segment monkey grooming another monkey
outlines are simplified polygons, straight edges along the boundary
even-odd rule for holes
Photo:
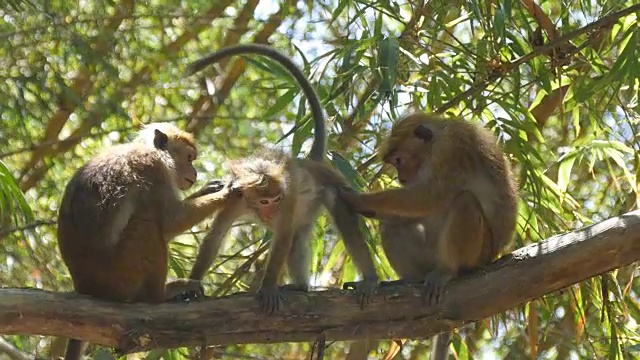
[[[415,112],[399,120],[393,125],[390,135],[380,149],[380,154],[385,162],[395,166],[402,188],[369,193],[359,193],[346,189],[339,194],[358,212],[381,219],[380,223],[383,248],[391,265],[402,279],[382,284],[422,282],[425,301],[431,305],[439,301],[449,280],[463,273],[488,264],[509,244],[515,231],[517,211],[517,186],[508,160],[497,144],[495,136],[484,127],[459,119],[451,119]],[[435,346],[434,359],[446,359],[449,338]]]
[[[368,303],[370,297],[377,287],[378,278],[374,264],[360,227],[364,222],[337,194],[338,190],[347,185],[346,180],[325,161],[326,132],[323,110],[318,97],[313,88],[300,69],[286,56],[267,46],[255,44],[247,44],[224,48],[197,61],[190,66],[190,74],[194,73],[213,63],[229,56],[241,54],[255,54],[268,57],[280,63],[296,80],[301,87],[311,107],[314,124],[314,138],[308,159],[295,159],[278,150],[267,149],[261,150],[252,157],[228,162],[232,183],[242,188],[243,196],[241,201],[229,202],[213,221],[211,230],[203,240],[190,276],[193,280],[201,280],[219,252],[223,239],[236,219],[244,215],[252,215],[274,232],[266,268],[257,297],[261,307],[266,313],[272,313],[280,308],[282,299],[280,289],[308,291],[311,261],[310,236],[321,206],[327,209],[363,277],[362,281],[353,283],[361,306]],[[292,282],[280,288],[278,282],[285,264]]]
[[[70,272],[76,292],[102,299],[124,302],[142,302],[157,303],[170,299],[183,292],[201,293],[201,286],[198,281],[182,279],[165,285],[168,271],[168,243],[172,238],[193,226],[222,207],[231,196],[230,188],[221,189],[219,184],[210,184],[203,195],[195,194],[184,200],[180,200],[177,189],[186,190],[194,184],[197,174],[192,162],[197,154],[193,136],[170,124],[158,123],[148,125],[142,129],[134,142],[115,146],[98,155],[77,171],[67,185],[59,209],[57,234],[61,255]],[[65,360],[79,360],[84,347],[80,340],[69,340]]]

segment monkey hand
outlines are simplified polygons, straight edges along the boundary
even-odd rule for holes
[[[222,180],[216,179],[217,180],[212,180],[206,183],[203,187],[192,194],[187,198],[191,198],[190,199],[199,197],[219,192],[225,188],[225,184]]]
[[[166,284],[165,295],[165,299],[170,302],[188,302],[201,299],[205,297],[204,293],[204,289],[200,281],[189,279],[179,279]]]
[[[285,299],[277,286],[262,286],[258,291],[256,296],[258,300],[260,306],[263,312],[270,314],[280,310],[281,304]]]
[[[431,306],[436,305],[440,300],[445,291],[445,286],[450,280],[453,276],[452,272],[445,269],[439,268],[430,272],[426,277],[424,282],[422,294],[423,302]]]
[[[233,194],[239,197],[241,197],[243,194],[243,190],[239,183],[232,181],[231,182],[227,184],[228,191]]]
[[[364,203],[362,195],[352,188],[347,186],[344,186],[338,189],[338,196],[344,201],[352,208],[354,212],[358,213],[363,216],[370,218],[376,217],[376,212],[366,207]]]
[[[374,293],[375,294],[378,287],[378,282],[376,279],[372,280],[365,280],[350,282],[345,282],[343,285],[343,289],[350,289],[355,290],[356,295],[361,309],[362,309],[371,302],[371,299]]]

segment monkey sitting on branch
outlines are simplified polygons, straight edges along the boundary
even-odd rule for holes
[[[381,286],[398,283],[422,283],[424,300],[431,306],[439,301],[448,282],[458,275],[488,264],[509,244],[515,231],[517,212],[517,187],[509,161],[497,145],[495,136],[484,127],[459,119],[451,119],[416,112],[394,123],[390,134],[379,150],[380,156],[397,170],[398,178],[403,187],[370,193],[358,193],[346,188],[339,195],[362,215],[380,218],[382,246],[391,265],[402,279],[398,281],[382,282]],[[439,341],[433,359],[445,359],[450,336]]]
[[[176,191],[189,189],[196,180],[197,172],[191,163],[197,156],[196,146],[192,135],[166,123],[155,123],[143,128],[135,141],[110,148],[92,159],[75,173],[67,185],[59,209],[57,235],[61,255],[70,272],[76,292],[102,299],[124,302],[140,302],[159,303],[185,292],[203,294],[199,281],[181,279],[165,285],[168,271],[168,242],[174,237],[195,225],[220,208],[234,195],[230,188],[211,183],[198,193],[181,201]],[[84,346],[80,340],[69,340],[65,360],[76,360],[81,358]]]
[[[265,270],[257,296],[261,309],[269,314],[280,309],[282,298],[281,290],[308,291],[309,285],[311,259],[310,236],[321,206],[327,209],[342,236],[344,243],[362,274],[363,280],[354,284],[361,306],[368,302],[370,295],[377,289],[378,278],[374,264],[360,226],[364,226],[362,220],[337,194],[338,189],[347,185],[345,179],[325,161],[326,135],[324,113],[319,99],[313,88],[302,72],[288,57],[269,47],[256,44],[246,44],[224,48],[190,64],[190,75],[209,65],[230,56],[241,54],[255,54],[265,56],[280,63],[295,79],[302,89],[311,107],[314,124],[314,139],[307,159],[292,158],[277,150],[265,149],[248,158],[230,161],[229,166],[232,183],[241,187],[243,195],[241,201],[230,202],[222,209],[214,220],[210,231],[203,240],[190,276],[193,280],[201,280],[219,252],[223,239],[236,219],[244,215],[251,215],[272,230],[274,234]],[[279,287],[278,281],[285,265],[292,283]]]

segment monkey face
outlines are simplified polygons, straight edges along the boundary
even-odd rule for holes
[[[410,115],[398,120],[393,126],[391,133],[381,147],[381,152],[384,162],[391,164],[396,170],[398,174],[398,179],[403,186],[414,182],[419,175],[421,169],[430,156],[435,135],[434,132],[438,128],[437,124],[433,122],[431,118],[422,114],[419,113]]]
[[[251,208],[255,211],[256,216],[258,216],[262,221],[267,222],[271,221],[273,219],[279,208],[283,195],[282,193],[281,193],[274,197],[258,197],[248,198],[249,203]]]
[[[176,181],[179,189],[184,190],[188,189],[195,183],[197,176],[197,172],[193,165],[193,161],[197,155],[195,148],[183,142],[179,142],[169,143],[169,151],[175,163],[175,168],[177,177]]]
[[[385,156],[384,161],[392,165],[396,170],[398,175],[398,179],[402,185],[406,185],[412,183],[417,177],[431,150],[431,138],[432,134],[430,130],[422,125],[419,125],[414,132],[407,134],[401,141],[397,141],[397,145]]]
[[[421,166],[423,162],[420,156],[417,156],[406,150],[402,149],[398,149],[391,153],[385,158],[385,162],[389,163],[396,168],[398,180],[402,185],[406,185],[414,180],[419,172]]]

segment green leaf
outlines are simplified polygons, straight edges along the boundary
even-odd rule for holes
[[[397,38],[393,37],[388,37],[379,42],[378,64],[380,71],[381,83],[380,81],[379,92],[382,94],[387,94],[393,91],[396,82],[399,52],[399,42]]]
[[[505,34],[505,23],[504,14],[501,8],[497,8],[495,11],[494,17],[494,21],[495,29],[496,33],[500,39],[500,45],[504,45],[506,39]]]
[[[360,174],[353,167],[340,153],[331,150],[331,162],[342,174],[346,179],[351,186],[359,190],[363,189],[366,183]]]
[[[563,157],[563,158],[560,162],[558,170],[558,180],[557,182],[559,190],[563,193],[566,193],[568,184],[570,183],[571,171],[577,157],[577,154],[574,153],[570,156]]]
[[[292,104],[294,97],[300,92],[296,89],[290,89],[282,95],[277,99],[273,106],[268,109],[263,116],[265,118],[269,118],[281,111],[288,106]]]
[[[28,222],[33,221],[34,217],[33,213],[22,192],[17,182],[12,175],[5,163],[0,160],[0,225],[5,226],[13,225],[14,226],[22,222]]]

